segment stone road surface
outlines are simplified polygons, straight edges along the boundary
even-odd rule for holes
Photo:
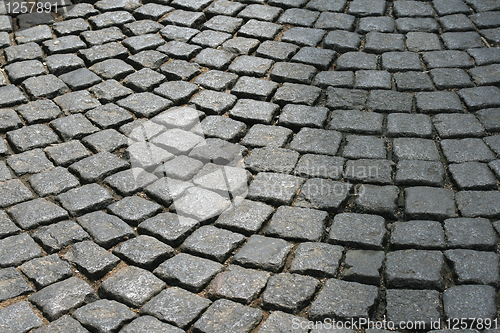
[[[398,331],[413,331],[401,321],[423,321],[422,331],[468,326],[482,330],[500,325],[498,313],[500,205],[500,0],[239,0],[106,0],[71,3],[61,0],[38,0],[39,13],[23,14],[23,0],[0,1],[0,333],[90,332],[209,333],[329,332],[328,326],[312,328],[306,320],[388,319]],[[477,318],[476,322],[460,322],[460,318]]]

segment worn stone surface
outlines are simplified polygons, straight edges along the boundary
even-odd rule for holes
[[[197,257],[183,253],[181,253],[167,260],[154,270],[155,275],[170,283],[174,284],[195,292],[198,292],[205,287],[212,278],[222,269],[222,265],[216,262],[210,260]]]
[[[415,1],[347,0],[161,0],[39,1],[45,12],[13,13],[17,0],[0,5],[0,47],[3,51],[0,79],[0,268],[15,277],[1,279],[0,332],[174,332],[213,333],[325,332],[325,327],[296,327],[308,320],[366,318],[371,320],[424,321],[426,331],[443,329],[429,326],[430,321],[455,317],[492,317],[497,314],[498,260],[500,153],[500,6],[497,0],[437,0]],[[88,295],[69,282],[84,279]],[[85,307],[97,298],[90,288],[103,300]],[[366,333],[386,332],[368,327]],[[395,331],[413,331],[396,325]]]
[[[183,328],[189,325],[197,318],[199,314],[207,308],[212,302],[197,295],[180,288],[173,287],[166,290],[164,290],[152,299],[141,308],[141,313],[151,315],[159,319]]]
[[[374,305],[375,300],[378,292],[376,287],[361,284],[354,282],[350,282],[334,279],[329,279],[325,284],[315,300],[311,303],[310,316],[316,319],[320,319],[334,316],[344,318],[349,318],[368,317],[368,313]]]
[[[120,270],[102,282],[100,291],[103,295],[116,300],[133,307],[139,307],[142,305],[159,292],[165,287],[165,283],[149,272],[143,269],[132,266],[128,266]]]
[[[256,270],[243,268],[236,265],[232,265],[226,270],[218,274],[209,285],[208,292],[211,296],[219,298],[226,298],[246,304],[250,303],[262,290],[265,286],[267,281],[270,277],[270,273]]]
[[[292,245],[284,240],[256,235],[254,235],[249,238],[247,242],[235,255],[233,261],[244,266],[249,267],[259,268],[276,272],[282,268],[285,262],[286,257],[291,249]]]
[[[198,321],[194,324],[194,328],[200,332],[209,333],[221,332],[220,331],[249,333],[254,328],[255,328],[262,319],[262,311],[258,309],[244,306],[240,304],[227,300],[222,299],[214,302]]]
[[[52,320],[54,320],[74,309],[83,305],[88,302],[93,302],[97,297],[93,289],[87,283],[80,279],[75,277],[72,277],[68,279],[51,285],[42,289],[36,293],[30,296],[29,300],[41,308],[42,311]]]

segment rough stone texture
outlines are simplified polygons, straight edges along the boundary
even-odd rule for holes
[[[103,248],[90,241],[86,240],[75,244],[71,247],[70,251],[64,255],[63,259],[67,260],[75,265],[86,275],[93,278],[99,278],[106,274],[108,270],[116,266],[120,261],[118,257],[108,252]]]
[[[325,329],[296,327],[300,321],[330,318],[337,320],[367,316],[370,320],[415,321],[445,320],[452,316],[495,316],[499,310],[494,294],[499,285],[497,253],[500,211],[500,78],[500,6],[497,0],[163,0],[37,1],[51,8],[50,12],[11,13],[18,0],[0,4],[0,47],[3,51],[0,79],[0,268],[14,276],[0,281],[0,332],[146,332],[241,333],[298,332],[325,333]],[[59,307],[29,301],[29,296],[56,287],[43,301],[62,299],[78,288],[57,286],[78,277],[86,281],[105,300],[94,307],[83,306],[96,299],[94,294]],[[486,293],[453,290],[480,286],[497,288]],[[365,333],[387,332],[368,328]],[[420,331],[439,330],[428,325]]]
[[[36,258],[20,266],[20,270],[28,277],[35,282],[36,286],[40,289],[58,281],[71,277],[72,273],[70,265],[66,262],[60,259],[56,253],[52,255],[40,258]]]
[[[211,296],[219,298],[225,298],[246,304],[250,303],[262,290],[265,286],[270,276],[270,273],[245,268],[235,265],[231,265],[228,269],[220,273],[213,279],[208,288],[208,292]]]
[[[214,302],[198,321],[194,325],[195,330],[205,333],[226,332],[236,332],[249,333],[262,319],[262,311],[258,309],[244,306],[240,304],[227,300],[222,299]]]
[[[22,234],[10,236],[0,240],[0,267],[4,267],[17,266],[21,264],[26,261],[42,256],[42,252],[40,248],[27,233],[22,233]]]
[[[286,239],[308,241],[319,241],[323,236],[325,224],[328,218],[328,216],[326,212],[304,208],[292,207],[280,207],[273,216],[268,225],[265,231],[266,235],[274,236]]]
[[[31,296],[30,296],[29,300],[41,308],[42,311],[52,320],[54,320],[74,309],[79,307],[89,302],[93,302],[97,297],[93,289],[87,283],[80,279],[75,277],[68,278],[69,279],[56,283],[44,288]]]
[[[133,307],[139,307],[142,305],[155,295],[166,286],[165,283],[149,272],[140,268],[129,266],[120,270],[102,282],[100,292],[108,297],[116,300]]]
[[[174,287],[164,290],[152,299],[141,308],[141,314],[149,314],[159,319],[183,328],[192,323],[199,315],[203,311],[211,304],[211,301],[180,288]]]
[[[74,317],[85,326],[97,332],[107,333],[116,331],[125,324],[133,320],[138,315],[124,305],[115,301],[105,300],[98,300],[82,307],[76,310],[73,314]]]
[[[444,285],[442,274],[444,267],[444,259],[442,253],[438,251],[428,251],[411,249],[392,252],[387,254],[386,267],[386,278],[388,286],[397,288],[408,287],[443,289]]]
[[[308,277],[297,274],[281,273],[270,278],[262,297],[264,306],[266,307],[291,311],[297,311],[304,306],[307,301],[309,301],[319,284],[318,280],[312,277]]]
[[[451,219],[444,220],[444,225],[448,248],[465,248],[488,249],[493,249],[496,242],[496,236],[493,228],[490,222],[484,218],[455,218]],[[467,233],[463,231],[468,230]]]
[[[441,249],[446,246],[445,239],[445,235],[442,227],[440,223],[435,221],[419,220],[414,220],[406,222],[396,222],[392,225],[392,229],[390,241],[392,247],[398,248],[434,249]]]
[[[493,287],[489,286],[483,286],[465,285],[463,286],[456,286],[448,289],[444,292],[443,297],[444,312],[447,318],[462,318],[462,316],[472,316],[475,318],[493,318],[495,315],[495,292]],[[472,309],[466,305],[473,305]]]
[[[268,270],[275,272],[280,270],[285,263],[286,257],[293,246],[284,240],[256,235],[254,235],[249,238],[247,242],[235,255],[233,261],[243,266],[258,268]]]
[[[335,215],[331,228],[328,240],[331,242],[349,246],[352,245],[375,249],[382,249],[382,242],[386,233],[385,222],[382,217],[375,215],[351,213],[344,213]]]
[[[387,290],[387,309],[388,319],[398,323],[404,321],[410,320],[417,321],[423,321],[425,326],[426,327],[430,328],[431,322],[439,318],[440,314],[439,312],[440,306],[439,293],[436,291],[426,290],[424,291],[403,289],[405,290]],[[414,307],[418,307],[419,311],[413,311]]]
[[[342,254],[342,248],[343,247],[316,242],[307,242],[299,245],[296,250],[294,259],[291,264],[290,272],[294,273],[307,274],[322,276],[333,277],[336,273]]]
[[[412,187],[405,190],[405,200],[406,212],[410,218],[424,219],[429,218],[433,218],[442,219],[455,216],[455,205],[453,192],[447,189],[427,187]]]
[[[345,260],[345,267],[341,274],[342,279],[345,280],[363,283],[378,285],[380,284],[380,279],[382,264],[385,258],[383,251],[363,250],[351,250],[346,253]]]
[[[21,274],[15,269],[15,268],[12,267],[8,268],[0,269],[0,280],[2,287],[0,290],[0,301],[4,301],[18,296],[26,294],[33,291],[30,285],[26,282]]]
[[[167,260],[154,270],[155,275],[170,283],[174,284],[195,292],[198,292],[205,287],[212,278],[222,269],[222,265],[213,261],[182,253],[181,253]]]
[[[20,301],[4,308],[0,310],[0,326],[3,332],[27,332],[35,328],[39,327],[43,325],[42,321],[35,313],[28,302],[24,301]]]
[[[330,317],[353,318],[368,317],[368,313],[372,308],[377,297],[378,292],[376,287],[361,284],[354,282],[350,282],[334,279],[329,279],[325,284],[315,300],[311,303],[310,316],[316,320],[319,320]]]

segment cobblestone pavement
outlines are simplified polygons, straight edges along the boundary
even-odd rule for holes
[[[38,13],[22,14],[22,1],[0,1],[0,202],[0,333],[37,332],[162,332],[243,333],[296,332],[325,333],[330,329],[310,326],[309,320],[368,318],[373,322],[386,319],[394,330],[413,331],[403,321],[423,321],[423,331],[451,328],[472,325],[459,318],[477,318],[477,330],[499,326],[497,294],[499,283],[498,241],[500,209],[500,89],[500,0],[443,0],[421,1],[349,0],[105,0],[74,4],[60,0],[38,1]]]

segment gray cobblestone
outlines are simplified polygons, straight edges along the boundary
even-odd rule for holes
[[[200,333],[326,331],[306,320],[366,318],[396,322],[423,321],[426,330],[449,332],[429,325],[431,321],[473,316],[494,318],[499,306],[494,300],[499,281],[497,251],[500,210],[500,167],[499,12],[498,0],[385,1],[381,0],[127,0],[75,1],[49,0],[53,12],[8,14],[17,3],[0,7],[0,48],[4,49],[0,88],[0,268],[12,274],[1,289],[0,332],[189,332]],[[387,331],[367,328],[367,333]]]

